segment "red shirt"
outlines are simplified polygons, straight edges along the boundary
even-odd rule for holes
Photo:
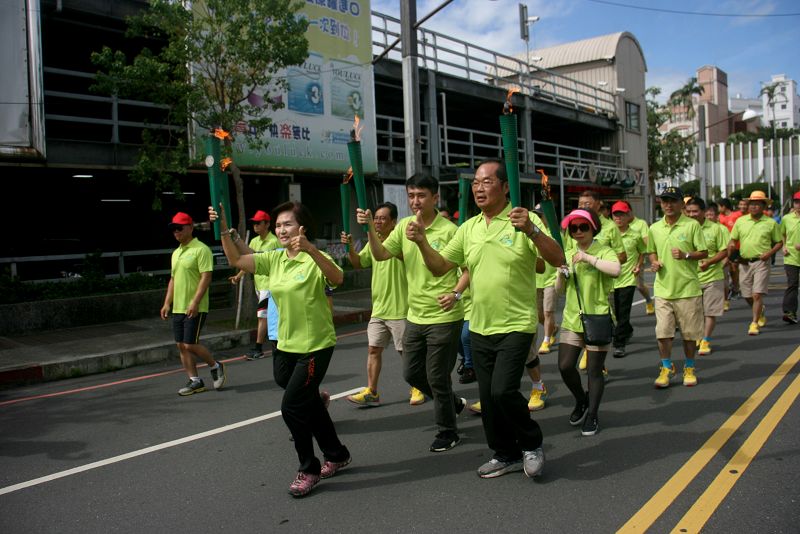
[[[729,232],[732,231],[734,225],[737,219],[741,217],[743,213],[739,211],[731,211],[729,215],[719,214],[719,222],[728,228]]]

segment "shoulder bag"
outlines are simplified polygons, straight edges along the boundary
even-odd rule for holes
[[[609,345],[613,339],[614,322],[610,313],[600,314],[589,314],[584,312],[580,296],[577,271],[573,265],[573,275],[575,283],[575,289],[578,300],[579,313],[584,332],[583,334],[586,345],[599,346]]]

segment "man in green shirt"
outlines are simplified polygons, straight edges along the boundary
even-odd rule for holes
[[[653,315],[655,310],[650,291],[644,280],[644,269],[640,268],[638,275],[636,277],[637,283],[637,287],[640,293],[645,300],[645,309],[647,315]],[[635,216],[631,210],[631,220],[628,227],[635,232],[638,232],[642,237],[643,242],[647,245],[647,239],[649,226],[644,220]]]
[[[352,235],[342,232],[341,241],[349,245],[348,258],[352,266],[357,269],[372,267],[371,283],[372,315],[367,328],[368,343],[367,386],[360,392],[346,397],[349,401],[359,406],[380,406],[378,383],[382,365],[382,354],[390,341],[394,342],[395,349],[402,356],[403,351],[402,340],[405,328],[405,320],[408,308],[406,275],[403,261],[397,258],[381,262],[373,262],[371,250],[367,244],[358,254],[353,248]],[[396,205],[389,201],[378,206],[375,211],[374,221],[376,232],[382,241],[386,239],[397,224],[398,211]],[[410,404],[414,405],[424,403],[424,395],[419,390],[413,389]]]
[[[619,276],[614,279],[614,312],[617,322],[615,327],[613,341],[614,349],[613,356],[618,359],[626,356],[625,346],[631,338],[634,330],[630,322],[630,315],[637,284],[637,280],[642,264],[646,247],[645,242],[639,230],[633,228],[629,225],[633,217],[631,206],[625,201],[618,201],[611,206],[611,214],[621,236],[626,254],[626,262],[622,264]]]
[[[698,275],[703,293],[703,305],[705,321],[703,338],[699,343],[698,355],[707,355],[711,353],[711,339],[717,318],[723,315],[725,298],[723,262],[728,256],[728,245],[730,241],[730,236],[726,227],[718,223],[706,218],[706,206],[703,199],[694,197],[687,203],[686,212],[688,216],[696,220],[701,225],[708,252],[708,258],[698,263]]]
[[[204,381],[198,377],[196,358],[202,359],[209,367],[215,389],[220,389],[225,385],[226,375],[223,364],[214,359],[208,349],[199,343],[200,332],[205,321],[209,308],[208,288],[211,282],[213,267],[212,253],[208,246],[193,237],[193,220],[187,213],[179,212],[173,217],[169,226],[180,246],[172,253],[171,264],[171,274],[164,302],[160,312],[161,320],[167,320],[171,310],[174,336],[180,355],[182,364],[189,378],[187,384],[178,391],[179,395],[186,396],[205,391]]]
[[[247,360],[264,358],[263,345],[267,338],[268,326],[268,310],[270,294],[269,287],[269,275],[254,275],[254,282],[257,299],[257,335],[253,350],[245,356]],[[269,213],[259,209],[250,220],[253,225],[255,236],[251,239],[247,253],[260,253],[276,249],[280,247],[278,239],[270,230],[271,219]],[[245,271],[241,270],[229,280],[236,285],[245,275]]]
[[[656,334],[662,366],[654,385],[658,388],[667,388],[675,371],[671,356],[672,346],[677,323],[681,330],[685,358],[683,380],[684,386],[695,386],[697,382],[694,359],[697,341],[702,337],[703,329],[702,291],[699,279],[697,261],[704,259],[708,256],[705,240],[699,223],[683,214],[683,192],[678,187],[667,187],[659,198],[664,217],[650,226],[647,247],[652,271],[657,272],[654,287],[656,318]]]
[[[470,319],[470,336],[480,395],[483,426],[489,447],[494,451],[493,458],[478,468],[478,475],[484,478],[493,478],[509,472],[523,470],[528,477],[538,476],[543,468],[542,433],[538,424],[531,418],[526,399],[519,391],[520,381],[535,335],[537,323],[535,271],[539,253],[549,264],[560,265],[563,261],[563,254],[556,242],[547,235],[538,217],[519,207],[513,209],[506,199],[509,189],[505,164],[498,160],[487,160],[477,167],[472,185],[474,199],[481,213],[465,222],[443,250],[432,243],[424,230],[424,222],[420,217],[409,224],[406,234],[409,240],[416,243],[427,267],[434,276],[446,276],[464,264],[469,272],[473,306]]]
[[[764,214],[768,199],[763,191],[753,190],[747,201],[748,214],[737,219],[731,234],[731,239],[739,241],[740,262],[739,277],[739,287],[741,294],[752,308],[752,318],[747,335],[759,335],[760,329],[767,323],[762,297],[768,293],[771,257],[782,247],[783,243],[780,228],[774,220]],[[734,247],[733,240],[729,245],[729,254],[733,252]]]
[[[797,324],[798,290],[798,274],[800,270],[800,251],[797,247],[800,230],[800,191],[795,193],[792,198],[792,210],[781,219],[781,228],[783,239],[785,244],[783,249],[784,259],[784,267],[787,278],[787,287],[784,293],[783,302],[783,320],[789,324]]]
[[[433,276],[426,267],[417,246],[406,238],[406,229],[411,223],[422,225],[429,241],[438,249],[443,249],[456,232],[456,225],[440,216],[435,208],[439,200],[437,179],[424,175],[415,175],[407,180],[406,187],[409,206],[414,215],[401,219],[386,239],[381,242],[370,210],[357,209],[357,223],[369,225],[369,244],[373,261],[386,261],[400,257],[404,263],[408,292],[408,310],[402,343],[403,349],[404,377],[408,384],[434,399],[434,411],[437,433],[430,448],[431,452],[442,452],[454,448],[461,440],[457,432],[456,416],[466,407],[466,400],[455,396],[452,389],[451,374],[455,366],[459,339],[464,315],[463,306],[460,300],[459,277],[454,271],[441,278]]]

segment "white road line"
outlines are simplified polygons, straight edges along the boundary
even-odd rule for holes
[[[207,431],[141,449],[56,473],[9,486],[0,489],[0,496],[62,478],[127,460],[151,453],[209,437],[271,419],[280,416],[280,411],[273,412]],[[331,396],[332,401],[358,392],[363,388],[355,388]]]

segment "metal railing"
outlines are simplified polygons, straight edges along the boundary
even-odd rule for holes
[[[597,114],[619,116],[615,95],[611,92],[571,78],[552,71],[527,64],[519,58],[503,54],[430,30],[418,28],[418,50],[420,66],[488,85],[508,88],[513,85],[518,86],[523,93],[564,106]],[[372,11],[373,53],[380,54],[400,36],[400,20],[385,14]],[[386,56],[400,61],[401,49],[399,45]]]
[[[384,115],[376,115],[376,123],[377,145],[379,155],[378,159],[381,161],[403,163],[405,156],[404,121],[402,117],[395,117]],[[422,145],[421,149],[422,157],[422,163],[425,165],[431,165],[429,142],[430,144],[429,123],[424,121],[420,123],[421,127],[421,134],[420,138]]]

